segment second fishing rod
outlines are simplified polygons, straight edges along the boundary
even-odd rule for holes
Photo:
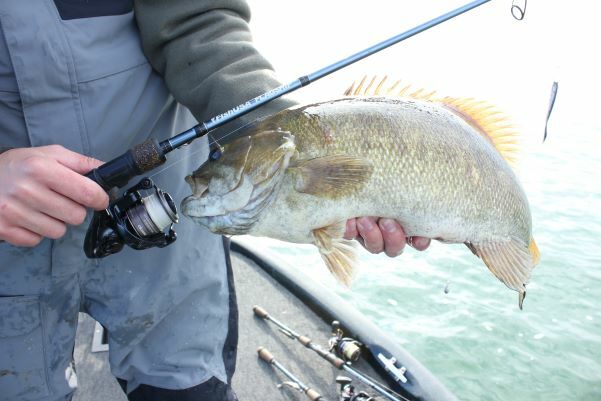
[[[350,364],[346,362],[331,352],[324,349],[318,344],[315,343],[307,336],[299,334],[283,323],[274,318],[261,306],[255,305],[252,310],[257,317],[275,324],[287,336],[292,339],[296,340],[309,349],[313,351],[332,365],[338,369],[345,371],[376,391],[385,398],[391,401],[403,401],[408,399],[381,384],[350,366]]]

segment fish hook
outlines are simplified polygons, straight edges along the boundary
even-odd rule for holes
[[[527,4],[527,0],[523,0],[523,7],[522,5],[522,1],[520,0],[513,0],[511,8],[511,11],[512,15],[515,19],[520,21],[524,19],[526,11]]]

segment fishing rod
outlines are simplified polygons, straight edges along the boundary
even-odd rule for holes
[[[289,338],[296,340],[306,347],[312,350],[339,370],[344,370],[354,376],[389,400],[394,401],[408,400],[406,398],[381,384],[364,374],[351,367],[350,363],[346,362],[331,352],[327,351],[317,344],[316,344],[308,337],[297,333],[281,322],[269,315],[265,309],[259,306],[255,305],[252,310],[256,316],[274,324]]]
[[[308,398],[312,401],[327,401],[327,399],[319,394],[318,392],[302,383],[301,381],[276,360],[273,356],[267,349],[263,347],[259,347],[257,351],[261,359],[271,365],[275,367],[291,379],[294,384],[292,387],[296,388],[300,391],[307,395]]]
[[[296,90],[345,67],[484,4],[492,0],[476,0],[455,9],[316,71],[273,89],[189,129],[173,137],[160,142],[154,139],[150,139],[133,147],[120,156],[90,171],[86,176],[96,182],[107,192],[115,193],[114,189],[124,187],[134,177],[150,171],[166,162],[166,155],[176,149],[206,135],[213,130],[246,114],[271,101]],[[129,189],[118,199],[110,203],[108,208],[103,211],[95,212],[87,231],[84,243],[84,253],[90,258],[101,258],[121,251],[125,245],[139,250],[155,247],[164,247],[175,241],[176,235],[172,225],[178,222],[177,208],[170,195],[156,187],[150,178],[143,178],[140,182]]]

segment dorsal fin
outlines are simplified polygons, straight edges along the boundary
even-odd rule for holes
[[[472,126],[488,140],[489,140],[510,165],[515,165],[519,148],[517,133],[507,116],[494,106],[488,103],[471,98],[459,98],[447,96],[438,96],[435,91],[428,91],[422,88],[415,88],[410,85],[402,85],[400,80],[395,81],[392,85],[387,85],[387,76],[380,78],[373,76],[366,87],[367,76],[364,76],[355,88],[355,82],[344,92],[344,96],[379,96],[402,97],[431,102],[440,103],[452,111]]]

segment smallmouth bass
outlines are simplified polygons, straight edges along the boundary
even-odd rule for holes
[[[518,292],[521,309],[532,268],[539,262],[538,249],[532,237],[532,220],[526,196],[509,164],[515,145],[515,136],[498,113],[485,104],[466,99],[440,98],[419,91],[399,97],[380,96],[382,82],[371,96],[351,88],[347,93],[356,96],[291,108],[256,122],[245,131],[245,135],[224,146],[221,159],[207,162],[186,179],[194,192],[182,202],[182,213],[215,233],[231,235],[244,234],[269,237],[290,242],[315,244],[329,270],[343,283],[350,284],[356,262],[355,252],[350,242],[343,239],[347,219],[362,216],[376,216],[396,219],[403,227],[407,236],[422,236],[448,243],[464,243],[508,287]]]

